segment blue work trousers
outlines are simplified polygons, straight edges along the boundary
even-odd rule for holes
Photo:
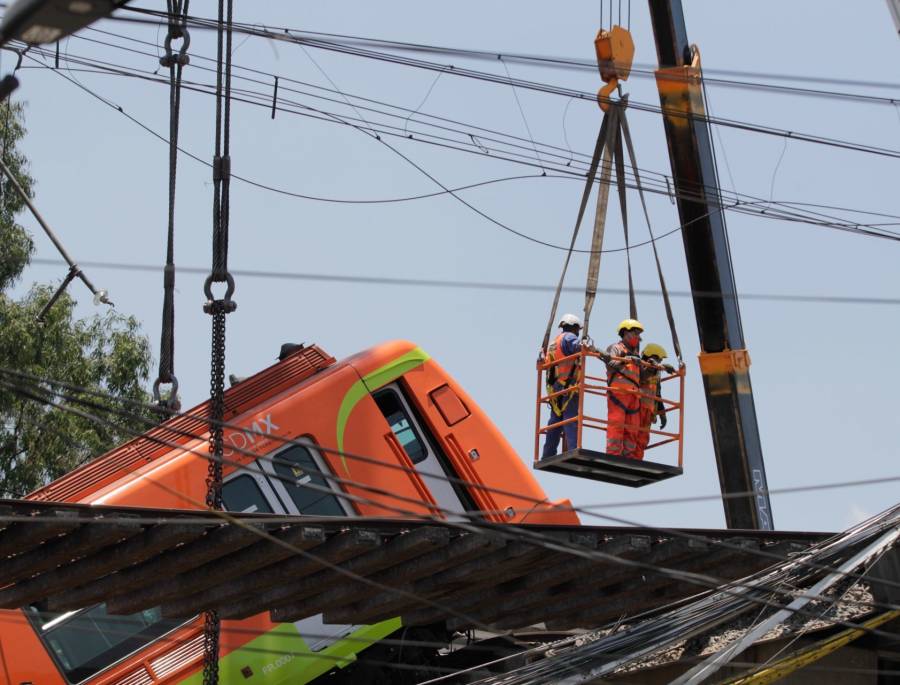
[[[573,421],[560,427],[552,428],[546,432],[546,438],[541,458],[552,456],[556,454],[561,436],[565,430],[566,450],[574,450],[577,446],[577,422]],[[568,398],[568,403],[564,408],[560,416],[550,407],[550,418],[547,426],[551,426],[564,420],[575,418],[578,413],[578,399],[577,392],[573,392],[570,400],[566,395],[558,396],[557,401],[560,405]],[[563,388],[554,386],[554,392]]]

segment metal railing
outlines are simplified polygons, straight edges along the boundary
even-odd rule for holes
[[[624,426],[624,423],[610,422],[607,417],[606,403],[598,399],[610,396],[610,386],[606,374],[601,376],[597,370],[604,361],[636,361],[632,358],[610,357],[600,352],[585,347],[575,354],[553,360],[539,360],[537,366],[537,391],[534,454],[535,464],[541,459],[541,437],[551,429],[561,428],[565,440],[564,426],[575,422],[577,426],[577,446],[566,445],[565,450],[580,448],[602,451],[593,446],[593,440],[584,441],[585,429],[606,432],[610,426]],[[641,426],[640,431],[649,433],[650,439],[645,451],[674,443],[677,453],[677,467],[683,467],[684,389],[685,368],[683,364],[672,373],[662,367],[639,361],[642,369],[654,367],[660,371],[660,384],[662,397],[652,396],[652,402],[660,401],[665,407],[668,427],[674,418],[677,425],[677,431]],[[563,398],[571,393],[575,394],[570,401],[577,401],[578,408],[575,416],[548,425],[541,417],[545,406],[549,408],[551,399]],[[545,378],[550,369],[571,362],[576,362],[576,382],[561,390],[553,391],[546,385]],[[638,388],[630,389],[616,386],[615,394],[629,393],[640,396],[642,401],[651,399],[650,394]],[[678,385],[677,401],[665,397],[665,384],[676,380]]]

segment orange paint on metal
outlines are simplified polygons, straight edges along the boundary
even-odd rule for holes
[[[602,79],[607,84],[598,91],[598,104],[604,112],[608,110],[609,104],[609,97],[621,81],[627,80],[631,70],[635,49],[634,43],[630,32],[620,26],[613,26],[608,32],[604,29],[599,30],[594,42],[599,71]]]
[[[702,352],[698,355],[700,370],[703,375],[716,375],[746,373],[749,369],[751,362],[748,350],[744,349],[728,350],[712,353]]]

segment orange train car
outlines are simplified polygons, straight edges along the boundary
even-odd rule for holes
[[[338,362],[316,346],[299,348],[274,365],[227,390],[223,498],[226,509],[322,516],[453,516],[455,512],[479,511],[487,521],[577,525],[578,521],[567,500],[551,502],[517,454],[473,399],[422,349],[409,342],[397,341],[379,345]],[[166,619],[157,608],[128,616],[112,616],[102,604],[72,612],[53,612],[39,605],[0,613],[0,674],[12,685],[58,685],[70,684],[113,685],[200,684],[203,646],[201,616],[186,622]],[[87,464],[28,496],[34,500],[189,509],[204,507],[208,461],[207,404],[202,404]],[[220,682],[274,685],[309,683],[328,673],[330,682],[363,682],[353,674],[355,654],[403,629],[398,618],[371,626],[326,626],[318,616],[292,624],[274,624],[264,614],[222,623]],[[453,483],[434,476],[441,473],[481,487]]]

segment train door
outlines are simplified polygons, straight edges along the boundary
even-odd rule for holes
[[[451,482],[428,474],[443,474],[455,476],[443,463],[433,443],[407,401],[401,389],[395,382],[373,393],[373,398],[423,481],[429,489],[434,500],[440,508],[448,512],[460,512],[459,515],[444,514],[450,520],[465,520],[463,514],[467,509]]]

